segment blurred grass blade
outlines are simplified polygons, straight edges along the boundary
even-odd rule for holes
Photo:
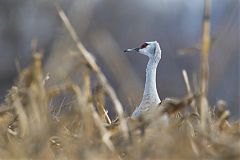
[[[117,97],[116,93],[108,82],[105,76],[102,72],[98,65],[96,63],[94,58],[86,49],[80,41],[74,29],[66,15],[59,5],[56,2],[55,5],[59,15],[65,26],[65,27],[69,33],[76,44],[77,47],[80,52],[89,64],[97,76],[99,81],[106,91],[109,97],[110,97],[114,104],[120,120],[120,126],[124,134],[124,137],[127,138],[128,136],[128,128],[126,122],[126,121],[124,118],[123,108],[120,102]]]
[[[205,0],[204,3],[204,8],[203,27],[202,34],[201,59],[201,72],[200,91],[200,110],[201,122],[201,126],[202,130],[205,130],[206,128],[207,118],[208,110],[208,106],[207,95],[208,87],[209,71],[208,56],[210,48],[210,18],[211,0]]]

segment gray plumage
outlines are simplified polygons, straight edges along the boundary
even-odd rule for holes
[[[139,53],[145,55],[149,57],[149,59],[146,70],[146,78],[143,96],[140,104],[134,111],[130,117],[135,119],[142,115],[146,114],[150,111],[151,111],[157,107],[161,101],[158,95],[156,84],[156,72],[158,64],[161,58],[161,50],[159,45],[157,41],[153,41],[151,42],[147,42],[143,43],[140,47],[125,50],[125,52],[137,51]]]

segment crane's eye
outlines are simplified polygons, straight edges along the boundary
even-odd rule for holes
[[[140,48],[142,49],[147,47],[149,44],[147,43],[143,43]]]

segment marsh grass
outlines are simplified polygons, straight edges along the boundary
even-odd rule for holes
[[[42,69],[42,54],[33,49],[33,61],[32,65],[25,69],[20,71],[19,77],[14,86],[10,89],[5,101],[0,108],[0,159],[109,159],[240,159],[240,125],[239,121],[233,122],[229,121],[230,114],[224,101],[220,101],[213,107],[208,106],[206,95],[206,91],[195,91],[190,88],[187,72],[183,70],[183,75],[186,85],[187,95],[181,99],[176,99],[166,98],[160,105],[159,110],[153,113],[151,117],[141,117],[137,120],[133,120],[124,115],[122,106],[116,95],[114,90],[107,81],[103,73],[95,62],[93,57],[80,42],[77,35],[66,16],[58,5],[57,10],[67,30],[73,38],[79,53],[85,58],[79,65],[80,75],[82,83],[80,85],[70,80],[47,88],[46,84],[51,75],[46,74]],[[51,107],[51,102],[61,94],[70,95],[76,100],[63,106],[61,103],[55,108]],[[118,115],[116,119],[111,119],[105,107],[105,101],[107,97],[110,97]],[[92,91],[92,85],[91,76],[97,76],[98,84]],[[168,124],[161,120],[163,115],[170,116]],[[202,77],[200,80],[207,84],[207,78]],[[207,89],[207,85],[203,84],[203,88]],[[208,72],[205,67],[202,72]],[[201,107],[204,107],[204,111],[201,111]]]

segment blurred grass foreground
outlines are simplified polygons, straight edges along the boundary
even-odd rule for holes
[[[59,15],[72,40],[72,44],[76,49],[76,53],[70,52],[64,58],[64,63],[67,74],[61,69],[62,77],[51,77],[51,71],[43,69],[42,62],[43,53],[37,50],[36,43],[34,40],[32,45],[33,59],[32,65],[25,69],[19,69],[19,76],[15,84],[10,90],[0,108],[0,159],[240,159],[240,121],[230,121],[230,112],[226,107],[226,102],[220,100],[211,108],[206,97],[208,84],[208,56],[210,41],[209,35],[210,29],[209,17],[205,16],[203,27],[202,44],[201,75],[199,80],[200,84],[199,88],[194,91],[190,88],[186,71],[182,71],[187,89],[187,95],[179,99],[166,98],[160,105],[159,109],[154,113],[152,117],[141,117],[137,120],[129,119],[124,111],[121,103],[117,97],[115,91],[108,82],[100,68],[95,62],[93,55],[84,47],[67,17],[61,8],[57,4],[56,7]],[[110,116],[105,107],[109,104],[117,114]],[[161,121],[161,116],[166,113],[169,117],[168,125]],[[51,69],[59,73],[57,65]],[[55,79],[54,83],[50,83],[51,79]],[[205,15],[209,14],[206,9]]]

